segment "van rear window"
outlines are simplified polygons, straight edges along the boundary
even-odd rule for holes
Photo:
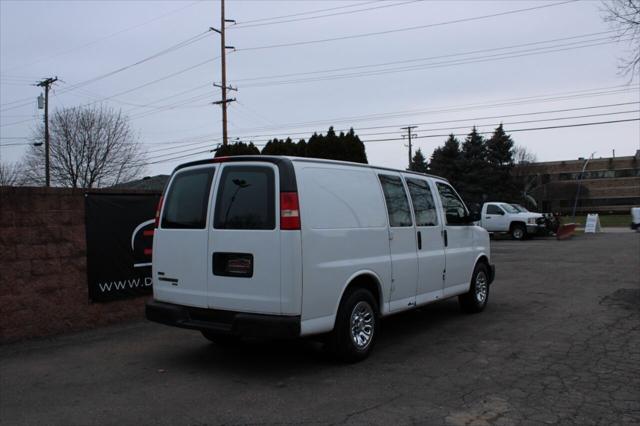
[[[253,166],[228,166],[223,169],[218,188],[214,223],[215,229],[275,229],[275,179],[273,169],[269,167]]]
[[[161,225],[162,228],[175,229],[204,229],[206,225],[206,220],[207,208],[211,184],[215,168],[207,168],[181,172],[176,175],[173,180],[166,197]]]

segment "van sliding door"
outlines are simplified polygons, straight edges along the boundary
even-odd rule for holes
[[[410,207],[405,188],[399,174],[379,174],[379,178],[383,191],[389,219],[389,238],[392,272],[392,285],[390,299],[390,312],[407,309],[416,305],[417,277],[418,273],[416,231],[413,225]]]

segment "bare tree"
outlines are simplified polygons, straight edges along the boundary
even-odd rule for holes
[[[604,20],[609,23],[617,33],[617,39],[627,41],[631,47],[630,49],[629,58],[621,59],[620,68],[623,74],[628,75],[630,74],[632,79],[635,74],[640,74],[640,0],[610,0],[603,2],[605,15]]]
[[[140,177],[144,169],[144,156],[141,147],[130,126],[127,118],[118,110],[104,106],[66,108],[56,111],[50,121],[50,170],[52,184],[57,186],[89,188],[109,186]],[[43,124],[35,133],[33,138],[34,144],[26,154],[24,164],[26,179],[30,184],[42,184],[44,180],[44,135]]]
[[[0,162],[0,186],[17,186],[22,184],[22,175],[20,165],[17,163],[10,163]]]
[[[537,159],[536,155],[528,150],[527,148],[521,145],[516,145],[513,149],[513,158],[516,165],[521,164],[536,163]]]
[[[522,199],[525,204],[529,204],[537,207],[537,203],[530,193],[539,185],[538,176],[536,173],[536,167],[532,164],[537,162],[537,156],[522,145],[516,145],[513,149],[513,158],[515,165],[511,171],[511,173],[521,194]]]

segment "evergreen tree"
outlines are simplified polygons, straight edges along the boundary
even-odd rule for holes
[[[274,155],[297,156],[301,156],[298,152],[298,145],[289,138],[285,140],[279,140],[275,137],[273,140],[269,140],[263,148],[261,153],[264,155]]]
[[[510,136],[505,133],[501,123],[495,130],[491,138],[487,140],[486,144],[487,162],[491,172],[487,176],[487,186],[486,191],[491,199],[506,201],[511,201],[517,199],[517,189],[512,174],[512,170],[514,166],[514,144]]]
[[[413,157],[410,165],[409,170],[418,172],[427,173],[428,169],[428,165],[427,165],[425,157],[422,153],[421,149],[418,148]]]
[[[495,130],[491,138],[486,141],[486,149],[487,161],[494,167],[511,167],[514,162],[514,144],[510,136],[505,133],[502,123]]]
[[[459,142],[455,136],[451,134],[443,146],[435,149],[431,157],[429,164],[429,171],[438,176],[448,179],[452,184],[456,185],[459,178],[459,164],[461,155]]]
[[[350,128],[349,132],[345,135],[343,139],[343,143],[346,147],[346,154],[345,158],[349,161],[367,164],[368,162],[364,145],[359,138],[355,133],[353,128]]]
[[[256,146],[251,142],[247,144],[242,142],[237,142],[231,144],[223,145],[219,147],[215,154],[215,157],[233,156],[244,155],[259,155],[260,152]]]
[[[306,145],[305,156],[315,158],[319,158],[330,159],[363,163],[367,163],[367,159],[364,145],[352,129],[346,134],[342,132],[338,135],[331,126],[325,135],[313,134]]]
[[[488,177],[491,173],[487,160],[487,151],[485,142],[483,137],[479,134],[474,126],[466,138],[462,145],[459,166],[459,175],[457,181],[457,185],[458,191],[462,193],[464,199],[470,203],[481,203],[487,200],[488,195],[487,190],[490,184]]]

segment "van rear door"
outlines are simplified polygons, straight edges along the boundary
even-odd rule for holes
[[[280,232],[278,223],[279,195],[278,168],[274,165],[262,162],[234,162],[223,164],[219,171],[214,198],[213,226],[209,228],[208,253],[208,306],[213,309],[272,314],[281,314]]]
[[[155,231],[153,244],[152,265],[154,296],[156,300],[183,305],[207,308],[207,272],[209,263],[207,256],[208,232],[208,207],[210,203],[210,192],[216,168],[213,164],[180,170],[173,175],[165,195],[159,225]]]

